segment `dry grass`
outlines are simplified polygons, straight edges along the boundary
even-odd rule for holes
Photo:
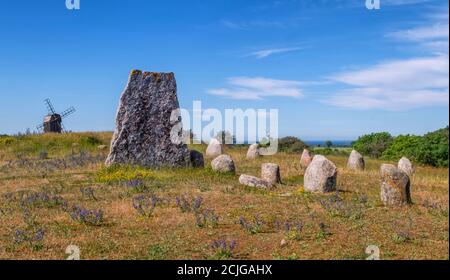
[[[207,168],[200,170],[176,170],[166,169],[155,171],[136,168],[105,169],[100,161],[106,156],[105,151],[98,151],[91,147],[82,147],[99,157],[66,168],[48,168],[44,163],[77,152],[66,148],[70,145],[58,146],[49,152],[49,159],[39,160],[35,152],[39,149],[39,144],[24,157],[31,159],[21,165],[7,165],[16,157],[17,147],[0,147],[0,259],[64,259],[66,246],[73,244],[80,247],[82,259],[207,259],[224,257],[211,248],[211,241],[219,239],[236,240],[237,244],[231,258],[242,259],[364,259],[366,246],[375,245],[381,249],[381,259],[449,259],[448,234],[448,170],[418,166],[416,174],[412,178],[412,193],[413,205],[399,208],[386,208],[380,204],[379,168],[381,161],[367,159],[367,172],[353,172],[345,169],[346,157],[328,156],[339,168],[338,183],[339,195],[344,201],[344,208],[324,209],[320,202],[336,194],[322,195],[303,192],[302,186],[304,173],[299,164],[299,155],[283,153],[250,161],[245,159],[246,148],[229,148],[225,151],[234,158],[237,168],[237,175],[218,175]],[[37,225],[46,231],[41,246],[33,246],[25,242],[18,244],[14,242],[14,234],[17,229],[27,229],[19,197],[24,191],[47,192],[61,196],[71,204],[80,205],[89,209],[101,209],[104,213],[104,220],[101,225],[95,226],[75,222],[61,207],[37,206],[30,208],[35,217]],[[271,192],[251,189],[239,185],[237,178],[242,173],[259,176],[260,167],[263,162],[279,163],[284,184]],[[218,226],[197,227],[194,213],[180,211],[175,202],[175,198],[182,195],[192,198],[200,196],[204,199],[202,207],[214,210],[220,217]],[[142,217],[133,207],[132,198],[142,193],[152,193],[166,200],[164,204],[157,206],[151,217]],[[283,223],[287,219],[302,222],[303,230],[295,234],[275,229],[274,223],[277,219]],[[266,223],[253,233],[244,230],[238,223],[240,216],[252,222],[256,214]],[[137,176],[143,179],[145,187],[134,189],[125,187],[121,181],[131,179]],[[90,185],[94,190],[96,200],[83,197],[79,189]],[[110,135],[105,133],[96,136],[107,144]],[[71,135],[67,141],[77,142],[81,135]],[[63,136],[46,136],[57,142]],[[288,240],[286,246],[279,246],[282,239]],[[41,162],[31,168],[29,162]],[[325,231],[321,230],[320,224],[325,225]]]

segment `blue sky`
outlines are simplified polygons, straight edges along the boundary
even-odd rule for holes
[[[0,11],[0,133],[14,133],[35,127],[46,113],[43,100],[49,97],[59,112],[73,105],[78,111],[64,122],[66,127],[74,131],[113,130],[116,108],[131,69],[167,72],[174,72],[177,80],[180,105],[189,110],[194,100],[201,100],[204,108],[279,108],[279,132],[281,136],[292,135],[307,140],[329,139],[338,140],[351,140],[365,133],[387,131],[393,134],[422,134],[448,125],[448,23],[448,2],[439,0],[381,0],[381,10],[366,10],[364,0],[281,0],[277,1],[235,0],[150,1],[146,0],[81,0],[81,10],[66,10],[65,0],[3,1]]]

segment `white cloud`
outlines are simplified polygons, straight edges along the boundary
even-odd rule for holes
[[[448,53],[448,49],[449,43],[448,44],[449,34],[449,21],[448,8],[446,8],[445,12],[441,11],[435,12],[437,13],[427,15],[427,19],[431,22],[426,25],[416,27],[404,30],[395,31],[387,34],[386,36],[394,39],[401,40],[414,43],[424,48],[432,51],[436,51]]]
[[[339,91],[324,102],[340,107],[362,109],[405,110],[427,106],[439,106],[446,105],[449,100],[449,83],[448,76],[449,58],[447,54],[433,57],[417,58],[383,63],[363,70],[340,73],[330,78],[351,88],[349,88]]]
[[[350,71],[333,75],[329,79],[344,86],[344,89],[335,93],[324,102],[340,107],[360,109],[405,110],[428,106],[448,106],[449,96],[449,66],[448,41],[449,37],[448,8],[446,13],[439,12],[427,17],[431,21],[426,25],[418,26],[410,29],[391,32],[386,36],[407,42],[419,47],[430,54],[426,56],[380,63],[376,65],[357,71]]]
[[[231,29],[241,30],[245,30],[255,28],[285,28],[286,24],[282,22],[278,21],[259,20],[241,21],[221,20],[220,23],[225,27]]]
[[[269,97],[283,97],[300,98],[304,96],[300,87],[301,83],[297,81],[279,80],[257,77],[234,77],[228,79],[227,82],[229,86],[224,88],[211,89],[207,91],[210,94],[240,100],[260,100]]]
[[[445,39],[449,37],[449,26],[448,22],[446,23],[437,23],[431,26],[421,27],[415,28],[413,29],[403,30],[391,33],[388,36],[400,39],[412,41],[436,40],[440,40]]]
[[[302,48],[297,47],[295,48],[286,48],[268,49],[262,50],[253,52],[249,54],[249,56],[253,56],[259,59],[264,58],[265,58],[274,54],[279,54],[288,52],[292,52],[300,50]]]

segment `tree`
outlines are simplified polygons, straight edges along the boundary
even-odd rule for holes
[[[420,163],[438,167],[449,167],[449,150],[448,152],[449,144],[449,127],[447,127],[424,135],[422,140],[422,144],[417,154],[417,161]]]
[[[421,136],[409,135],[401,135],[396,137],[395,137],[391,144],[383,153],[381,158],[388,160],[398,160],[402,157],[405,156],[414,161],[418,161],[418,153],[421,148],[423,144],[423,140]]]
[[[331,148],[333,145],[332,141],[329,140],[325,142],[326,147]]]
[[[379,158],[387,148],[392,144],[393,138],[388,132],[381,132],[379,133],[375,133],[364,135],[358,138],[352,145],[354,149],[365,155],[377,158]]]
[[[308,145],[307,145],[301,140],[295,137],[287,136],[289,137],[280,138],[278,142],[279,147],[279,151],[284,152],[300,152],[304,150],[302,149],[308,148]]]

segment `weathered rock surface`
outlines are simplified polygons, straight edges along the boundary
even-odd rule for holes
[[[222,173],[234,173],[235,171],[235,165],[233,159],[228,155],[220,155],[211,162],[212,169],[215,171]]]
[[[269,189],[273,188],[273,185],[270,183],[262,179],[253,176],[242,174],[239,179],[240,184],[251,187],[261,188],[265,189]]]
[[[316,155],[308,167],[305,172],[304,179],[304,187],[306,191],[317,192],[331,192],[336,190],[337,169],[336,165],[325,157],[321,155]]]
[[[277,164],[269,163],[263,163],[261,169],[261,179],[262,179],[272,184],[272,185],[281,184],[281,180],[280,169],[278,165]]]
[[[398,164],[398,168],[404,172],[409,176],[412,176],[415,170],[414,171],[414,167],[412,163],[408,158],[404,157],[403,157],[399,160]]]
[[[259,157],[260,156],[259,149],[259,145],[257,144],[251,144],[249,148],[246,157],[248,159],[254,159]]]
[[[195,150],[191,150],[190,153],[190,158],[191,166],[195,168],[203,168],[204,166],[204,158],[202,153]]]
[[[301,156],[300,163],[301,167],[303,168],[307,168],[311,162],[312,161],[312,157],[310,151],[308,149],[304,149]]]
[[[349,169],[357,171],[363,171],[365,168],[365,162],[363,157],[360,153],[353,149],[348,159],[347,166]]]
[[[382,164],[380,169],[381,173],[381,199],[385,206],[400,206],[406,204],[411,203],[410,185],[410,181],[409,177],[406,173],[399,169],[395,166],[391,164]]]
[[[223,152],[222,145],[218,139],[214,138],[213,137],[210,141],[208,146],[206,150],[206,156],[209,157],[216,157],[222,154]]]
[[[149,167],[161,167],[165,166],[176,167],[184,167],[189,165],[190,154],[187,145],[174,142],[171,133],[175,126],[181,126],[181,118],[173,119],[173,111],[179,109],[176,81],[173,73],[165,73],[145,72],[133,70],[129,78],[127,86],[121,97],[116,119],[116,128],[112,139],[110,151],[106,161],[106,165],[117,164],[134,164]]]

